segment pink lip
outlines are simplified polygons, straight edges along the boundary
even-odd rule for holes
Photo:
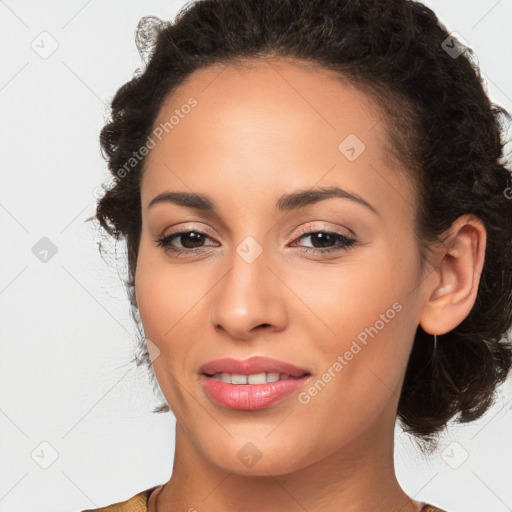
[[[202,375],[201,380],[205,390],[211,401],[220,406],[228,409],[249,410],[256,410],[268,407],[282,400],[305,384],[312,377],[308,374],[301,377],[293,378],[262,384],[235,384],[227,383],[206,375]]]
[[[301,368],[289,363],[272,358],[258,356],[254,356],[246,360],[230,358],[225,358],[211,361],[201,366],[199,372],[206,375],[213,375],[216,373],[226,373],[248,375],[258,373],[273,373],[288,374],[295,377],[300,377],[306,374],[311,375],[307,369]]]

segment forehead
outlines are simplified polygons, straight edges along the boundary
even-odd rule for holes
[[[245,190],[257,192],[258,199],[299,188],[337,184],[353,190],[363,188],[375,203],[385,203],[402,189],[402,200],[412,193],[402,173],[390,168],[386,150],[386,126],[376,105],[366,94],[347,82],[340,82],[329,72],[305,63],[286,60],[267,59],[229,66],[214,65],[194,72],[166,99],[154,124],[154,128],[168,126],[147,157],[142,187],[143,205],[148,203],[153,196],[165,190],[191,190],[208,194],[222,194],[226,201],[230,199],[230,189],[239,193]],[[191,98],[197,103],[190,109]]]
[[[155,122],[156,126],[164,124],[172,113],[183,108],[192,96],[199,103],[191,112],[180,119],[179,126],[174,126],[172,135],[186,135],[192,130],[206,142],[207,135],[218,144],[219,140],[218,133],[242,130],[237,138],[248,148],[252,140],[244,136],[257,134],[278,140],[295,139],[302,133],[304,140],[315,132],[325,137],[328,144],[342,135],[344,130],[354,130],[362,139],[368,132],[373,131],[372,137],[385,137],[385,131],[378,108],[370,98],[354,86],[335,78],[334,73],[302,61],[267,59],[261,60],[251,60],[229,65],[215,65],[195,71],[166,99]],[[231,137],[229,143],[235,143],[235,138]],[[280,128],[288,128],[283,133]]]

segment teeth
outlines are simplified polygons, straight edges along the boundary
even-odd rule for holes
[[[279,380],[291,379],[297,377],[292,377],[288,374],[270,373],[261,373],[248,375],[224,373],[218,373],[213,375],[216,380],[220,380],[227,383],[236,384],[262,384],[270,382],[275,382]]]

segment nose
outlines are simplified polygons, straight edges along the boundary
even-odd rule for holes
[[[287,321],[287,311],[285,301],[286,288],[277,276],[278,272],[269,267],[270,262],[264,250],[254,261],[249,262],[234,252],[231,261],[231,267],[215,288],[215,294],[211,301],[210,321],[216,330],[221,331],[234,339],[243,340],[249,340],[265,332],[278,332],[284,329]]]

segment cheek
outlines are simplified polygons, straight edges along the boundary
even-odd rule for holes
[[[315,349],[316,372],[314,381],[299,398],[304,405],[308,422],[313,422],[319,430],[326,425],[330,426],[322,442],[326,449],[341,440],[349,441],[383,420],[383,415],[393,416],[394,405],[399,399],[402,382],[412,342],[413,322],[413,311],[409,304],[396,301],[390,305],[376,296],[372,300],[363,302],[357,316],[343,311],[339,314],[337,323],[333,320],[336,336],[327,337],[323,328],[324,336],[317,336],[323,341]]]
[[[135,279],[135,291],[141,319],[147,339],[151,340],[165,356],[163,359],[169,362],[178,360],[173,355],[181,354],[179,358],[183,358],[183,352],[189,350],[191,341],[194,337],[193,331],[205,317],[201,310],[204,299],[212,285],[204,279],[199,279],[197,269],[194,271],[194,265],[178,264],[170,264],[162,249],[141,244]],[[157,361],[155,368],[162,361]]]
[[[305,276],[300,285],[304,293],[308,293],[308,301],[316,315],[307,315],[311,319],[309,338],[314,341],[315,347],[323,366],[317,369],[321,373],[334,365],[341,355],[343,371],[330,370],[346,381],[342,385],[355,385],[363,394],[372,392],[371,387],[381,380],[392,389],[399,385],[408,357],[417,325],[417,313],[415,307],[413,291],[417,285],[417,266],[419,262],[415,259],[412,244],[408,242],[398,249],[388,242],[389,238],[383,238],[356,256],[345,260],[335,272],[331,268],[325,275]]]
[[[153,366],[153,370],[167,402],[173,411],[179,411],[186,399],[173,377],[178,373],[181,367],[189,368],[190,364],[187,360],[190,347],[188,341],[189,337],[183,327],[187,325],[185,316],[192,314],[191,307],[196,301],[184,300],[180,290],[184,284],[181,279],[174,278],[176,273],[164,268],[154,260],[152,264],[142,256],[136,273],[135,286],[141,321],[143,326],[149,352]]]
[[[315,270],[295,275],[295,270],[289,270],[289,282],[293,282],[298,295],[305,298],[305,302],[317,316],[318,327],[324,329],[325,333],[320,339],[346,339],[356,336],[360,332],[378,322],[378,326],[390,325],[398,315],[396,303],[401,304],[411,299],[411,293],[417,285],[417,264],[410,242],[400,247],[386,236],[374,240],[371,245],[357,250],[357,252],[349,253],[336,265],[318,266]]]
[[[207,286],[200,283],[197,279],[197,273],[192,270],[193,266],[181,265],[170,265],[163,252],[159,254],[160,249],[141,246],[135,279],[135,289],[140,316],[148,343],[148,350],[158,355],[152,359],[154,373],[168,404],[175,415],[185,423],[194,414],[193,405],[189,404],[190,396],[186,389],[175,377],[194,367],[194,357],[198,352],[193,346],[193,339],[200,339],[195,330],[204,331],[203,326],[199,324],[200,318],[204,323],[204,313],[200,317],[201,309],[201,299],[207,292]]]

